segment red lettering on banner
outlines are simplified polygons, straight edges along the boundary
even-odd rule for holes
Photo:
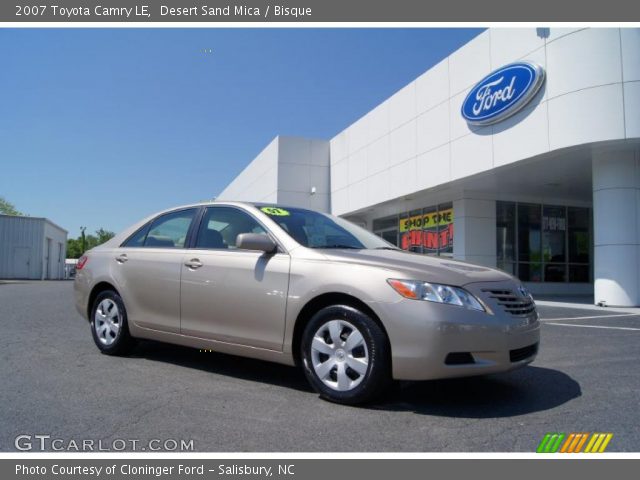
[[[427,249],[434,250],[445,248],[449,246],[453,243],[453,223],[449,224],[438,232],[436,231],[411,230],[403,233],[401,237],[401,249],[408,250],[412,247],[417,247],[422,246]]]
[[[438,249],[438,234],[437,232],[427,231],[428,232],[423,232],[425,233],[424,244],[423,246],[428,249],[434,249],[432,250]]]

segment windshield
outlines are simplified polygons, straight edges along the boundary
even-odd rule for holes
[[[334,216],[300,208],[281,207],[269,205],[255,205],[263,212],[270,216],[286,233],[303,246],[310,248],[382,249],[396,249],[398,248],[368,231],[348,221]]]

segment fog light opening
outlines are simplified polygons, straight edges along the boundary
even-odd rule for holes
[[[446,356],[445,361],[445,365],[461,365],[474,364],[475,360],[473,356],[470,352],[451,352]]]

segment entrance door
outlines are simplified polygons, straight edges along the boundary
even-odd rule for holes
[[[14,265],[13,272],[13,277],[20,279],[28,279],[30,276],[30,247],[14,247],[13,252]]]

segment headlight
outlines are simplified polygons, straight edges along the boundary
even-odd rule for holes
[[[388,279],[387,281],[392,288],[401,295],[406,298],[460,306],[474,310],[483,311],[487,311],[477,298],[463,288],[414,280],[410,280]]]

